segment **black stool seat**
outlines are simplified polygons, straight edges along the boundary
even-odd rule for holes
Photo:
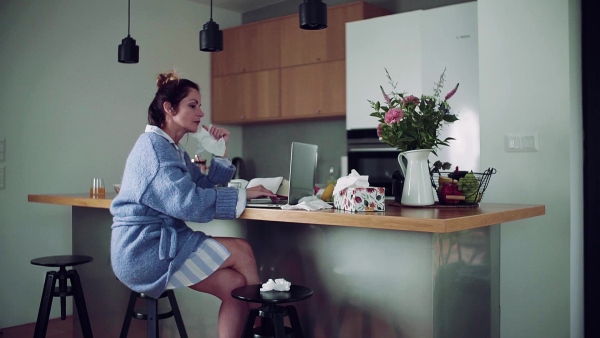
[[[143,293],[140,293],[133,291],[131,293],[122,328],[120,338],[126,338],[128,333],[131,322],[131,318],[134,318],[147,321],[147,338],[157,338],[159,334],[158,320],[165,319],[171,317],[175,317],[176,324],[179,332],[180,338],[186,338],[188,337],[179,308],[173,290],[167,290],[161,294],[158,299],[153,298]],[[170,312],[158,313],[158,300],[167,297],[168,297],[171,308]],[[135,308],[137,298],[146,300],[146,312],[136,311]]]
[[[83,291],[78,273],[75,269],[67,270],[66,267],[79,265],[91,262],[93,258],[89,256],[77,255],[61,255],[57,256],[49,256],[36,258],[31,260],[31,264],[40,266],[51,267],[59,267],[58,271],[47,271],[34,334],[34,338],[44,338],[46,334],[52,303],[53,297],[60,297],[61,309],[61,319],[66,320],[66,296],[73,296],[78,314],[83,336],[87,338],[93,337],[86,306]],[[67,283],[70,282],[70,287]],[[58,288],[56,285],[58,281]]]
[[[31,264],[36,265],[50,267],[61,267],[74,266],[87,263],[93,261],[93,257],[81,255],[60,255],[58,256],[49,256],[36,258],[31,260]]]
[[[261,284],[256,284],[234,289],[231,293],[232,297],[244,301],[262,304],[259,308],[249,310],[243,334],[243,338],[268,337],[282,338],[290,336],[298,338],[304,338],[296,308],[293,305],[281,306],[277,304],[290,303],[307,299],[313,295],[313,291],[307,287],[296,285],[291,285],[289,291],[272,291],[260,292]],[[263,317],[263,324],[259,327],[253,328],[256,317]],[[289,317],[291,327],[285,327],[283,322],[285,316]]]

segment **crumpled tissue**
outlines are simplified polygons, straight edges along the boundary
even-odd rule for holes
[[[260,289],[261,292],[276,290],[277,291],[289,291],[290,289],[291,283],[282,278],[279,278],[279,279],[272,280],[274,279],[270,279],[266,282],[268,283],[263,283],[261,288]]]
[[[281,209],[288,210],[299,209],[301,210],[314,211],[322,209],[330,209],[334,207],[316,196],[307,196],[300,199],[296,205],[292,205],[288,204],[281,206]]]
[[[369,175],[361,175],[354,169],[352,169],[350,174],[347,176],[339,178],[334,188],[333,194],[334,196],[340,193],[344,189],[353,187],[354,188],[369,187],[369,183],[368,181]]]
[[[217,156],[223,156],[226,150],[226,146],[225,139],[221,138],[217,140],[205,129],[201,126],[197,133],[191,135],[198,140],[198,149],[196,150],[196,154],[200,154],[204,150]],[[209,127],[209,128],[213,125],[210,125]]]

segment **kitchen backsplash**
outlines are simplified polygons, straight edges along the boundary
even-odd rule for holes
[[[248,179],[255,177],[271,177],[282,176],[288,179],[289,173],[289,167],[291,143],[295,141],[314,144],[318,145],[318,163],[316,184],[326,183],[329,178],[329,168],[334,166],[334,175],[336,179],[340,176],[340,170],[341,156],[346,156],[346,140],[345,119],[338,120],[311,122],[302,122],[256,125],[247,125],[243,127],[243,159],[244,163],[243,178]]]

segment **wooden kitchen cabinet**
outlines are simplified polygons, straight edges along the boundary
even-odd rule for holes
[[[214,77],[212,81],[212,120],[214,123],[229,124],[240,124],[254,121],[269,120],[275,119],[279,117],[280,105],[280,96],[279,92],[280,84],[280,69],[252,72],[218,77]]]
[[[281,67],[292,66],[317,62],[321,62],[345,59],[345,23],[383,15],[390,14],[388,10],[361,1],[332,7],[328,7],[328,27],[325,29],[312,31],[299,29],[299,20],[298,15],[289,16],[282,19],[281,50]]]
[[[299,16],[295,14],[248,24],[223,30],[224,38],[224,51],[211,54],[212,100],[212,121],[216,123],[231,124],[245,124],[257,122],[327,118],[346,118],[346,71],[345,67],[346,51],[346,23],[369,18],[391,14],[391,11],[362,1],[334,6],[328,6],[328,26],[325,30],[309,31],[299,29]]]
[[[212,53],[211,58],[211,74],[213,77],[261,70],[276,69],[280,67],[280,51],[279,44],[281,29],[281,20],[272,19],[248,24],[223,30],[224,48],[222,52]]]
[[[282,68],[281,71],[281,118],[291,118],[296,119],[300,118],[331,117],[345,117],[346,106],[345,87],[345,60],[339,60],[337,61],[325,62],[314,64]]]

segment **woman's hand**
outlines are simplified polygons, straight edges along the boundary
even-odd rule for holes
[[[228,143],[230,133],[230,131],[226,129],[221,127],[217,127],[213,125],[210,128],[205,125],[201,126],[206,130],[217,140],[221,139],[220,138],[224,139],[226,146]],[[227,157],[227,147],[223,156],[223,157]]]
[[[246,189],[247,195],[247,199],[251,199],[263,197],[273,197],[277,195],[275,194],[268,189],[266,188],[262,185],[258,185],[258,186],[251,187]]]
[[[213,125],[210,128],[205,125],[201,126],[206,130],[217,140],[221,138],[223,138],[227,144],[229,139],[230,131],[226,129],[221,127],[217,127]]]

